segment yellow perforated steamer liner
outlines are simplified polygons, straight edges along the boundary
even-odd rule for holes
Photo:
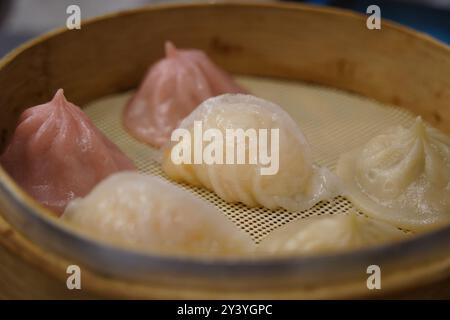
[[[373,100],[336,90],[290,81],[241,76],[235,79],[253,94],[276,103],[286,110],[299,125],[309,141],[312,149],[315,161],[319,164],[334,170],[339,155],[363,144],[378,133],[391,126],[402,125],[408,126],[414,122],[415,116],[409,111],[392,106],[383,105]],[[133,160],[141,172],[161,177],[172,183],[190,191],[216,206],[242,229],[246,231],[258,242],[271,231],[280,226],[296,219],[327,214],[344,214],[353,207],[350,201],[341,196],[331,201],[324,201],[307,210],[299,212],[289,212],[282,209],[274,211],[263,208],[250,208],[242,204],[231,204],[224,201],[213,192],[206,189],[172,182],[164,173],[159,162],[160,156],[158,150],[138,141],[129,134],[123,126],[121,117],[125,105],[134,92],[129,92],[103,98],[86,106],[85,111],[95,124]]]
[[[205,50],[214,61],[233,74],[246,75],[237,79],[254,94],[275,102],[285,108],[299,124],[310,142],[316,161],[333,169],[339,154],[358,145],[388,126],[409,123],[416,115],[450,135],[450,49],[431,38],[383,20],[382,30],[370,31],[365,26],[365,17],[346,11],[289,4],[243,2],[239,3],[208,3],[153,6],[98,18],[84,23],[79,31],[59,30],[38,38],[15,50],[0,61],[0,148],[4,147],[21,112],[27,107],[49,101],[58,88],[64,88],[67,99],[83,107],[96,124],[133,158],[142,172],[161,176],[160,166],[149,156],[151,149],[131,139],[121,128],[118,119],[127,92],[136,88],[149,65],[162,56],[163,42],[170,39],[180,47],[191,47]],[[101,297],[138,298],[316,298],[394,296],[450,297],[450,229],[446,228],[421,235],[414,235],[407,241],[374,248],[333,255],[255,260],[211,261],[161,257],[120,250],[79,236],[45,213],[0,168],[0,297],[47,298]],[[272,212],[226,204],[208,191],[182,186],[212,202],[257,241],[273,229],[293,219],[320,214],[340,214],[350,209],[352,204],[340,197],[331,203],[322,203],[302,213]],[[67,265],[78,264],[82,270],[82,291],[69,291],[66,286]],[[366,269],[372,263],[382,267],[382,291],[368,291]],[[350,92],[373,99],[379,103],[341,93]],[[309,86],[304,83],[314,83],[321,86]]]

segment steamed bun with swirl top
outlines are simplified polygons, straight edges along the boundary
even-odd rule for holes
[[[348,188],[348,196],[352,202],[364,212],[373,217],[378,218],[407,229],[414,230],[432,227],[450,222],[450,138],[437,130],[426,125],[419,116],[411,127],[407,128],[401,126],[393,128],[373,138],[365,145],[351,152],[340,157],[337,168],[338,175],[342,177]]]
[[[259,254],[267,255],[303,255],[338,252],[358,249],[383,244],[388,242],[397,241],[406,237],[405,233],[393,226],[385,222],[365,217],[353,211],[348,212],[350,213],[344,214],[312,217],[298,220],[287,224],[278,228],[262,240],[258,247]]]
[[[195,134],[196,123],[201,125],[204,133],[211,129],[218,130],[222,137],[226,137],[229,130],[242,131],[255,130],[255,140],[258,134],[267,133],[266,145],[260,136],[257,147],[250,149],[251,143],[248,139],[241,140],[235,139],[223,142],[222,163],[202,161],[196,165],[194,157],[181,163],[172,159],[178,153],[180,142],[171,141],[163,149],[163,170],[171,179],[207,188],[229,203],[241,202],[250,207],[265,207],[269,209],[284,208],[291,211],[308,209],[321,200],[331,199],[339,194],[339,185],[336,177],[325,168],[317,166],[313,163],[311,151],[307,141],[300,129],[290,116],[276,104],[250,95],[236,94],[225,94],[205,101],[180,124],[179,128],[189,133],[187,140],[193,146],[197,145]],[[245,155],[246,162],[242,163],[237,162],[238,149]],[[270,156],[273,161],[262,161],[260,150],[266,156]],[[203,140],[202,149],[206,150],[211,143]],[[229,163],[225,158],[231,154],[235,160]],[[272,130],[278,130],[278,138],[271,134]],[[215,142],[221,140],[213,136],[211,140]]]
[[[62,219],[82,232],[95,238],[124,248],[169,255],[181,255],[210,257],[243,255],[251,253],[254,249],[254,244],[251,238],[231,222],[228,218],[212,205],[198,198],[186,191],[172,185],[158,178],[137,173],[129,172],[121,172],[113,175],[101,182],[85,198],[72,201],[66,209]]]
[[[213,63],[203,51],[192,49],[178,49],[170,42],[165,43],[165,58],[159,61],[150,68],[141,85],[126,107],[123,120],[126,128],[137,139],[156,147],[159,147],[168,140],[173,129],[202,102],[211,97],[226,93],[232,93],[245,92],[226,72]]]
[[[20,186],[39,202],[56,213],[61,214],[69,201],[77,197],[84,196],[100,181],[109,175],[122,170],[131,170],[135,168],[131,160],[120,151],[118,147],[105,137],[94,125],[81,109],[66,100],[61,88],[50,102],[27,109],[21,115],[16,129],[9,144],[0,158],[1,165]]]

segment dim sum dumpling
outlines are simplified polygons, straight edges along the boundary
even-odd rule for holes
[[[277,255],[284,255],[307,254],[326,253],[359,249],[360,248],[382,244],[391,241],[395,241],[404,238],[406,234],[388,223],[365,217],[353,211],[346,214],[312,217],[291,222],[275,230],[262,240],[258,247],[258,252],[262,254]]]
[[[0,158],[0,162],[3,167],[20,186],[38,201],[56,213],[61,214],[68,202],[74,198],[86,195],[98,182],[112,173],[123,170],[133,170],[134,166],[131,160],[126,156],[109,140],[99,131],[81,109],[66,100],[61,88],[50,102],[27,109],[22,113],[15,131],[9,144]]]
[[[173,129],[202,102],[211,97],[225,93],[232,93],[245,92],[242,88],[236,84],[230,76],[211,61],[203,51],[192,49],[178,49],[168,41],[165,46],[166,57],[151,67],[137,92],[127,105],[124,114],[124,124],[127,129],[134,137],[158,148],[168,140]]]
[[[362,147],[340,157],[338,164],[337,172],[348,186],[348,196],[356,206],[369,215],[392,223],[398,226],[412,230],[431,227],[444,223],[450,222],[450,138],[437,130],[426,126],[419,116],[411,127],[407,128],[400,126],[389,130],[375,137]]]
[[[283,208],[293,211],[304,210],[325,199],[331,199],[339,193],[339,184],[336,177],[326,169],[313,164],[310,148],[304,136],[297,125],[287,113],[278,106],[268,101],[250,95],[236,94],[227,94],[206,100],[181,123],[179,128],[189,131],[192,145],[196,145],[196,123],[201,123],[203,132],[213,129],[218,130],[226,137],[229,130],[241,130],[245,132],[249,129],[253,129],[258,133],[267,133],[267,145],[266,149],[260,138],[258,147],[251,151],[249,139],[226,141],[222,144],[224,152],[222,164],[203,162],[195,165],[195,159],[189,163],[174,163],[172,156],[178,153],[179,142],[171,142],[163,148],[163,169],[169,177],[177,181],[183,181],[193,185],[205,187],[213,191],[224,200],[231,203],[241,202],[251,207],[262,206],[271,209]],[[229,162],[225,159],[230,153],[237,155],[238,150],[243,148],[247,161],[243,164],[237,164],[237,161]],[[270,150],[271,161],[262,160],[261,154],[255,152]],[[271,137],[272,129],[278,130],[278,139],[273,141]],[[209,142],[203,141],[203,149],[207,150]],[[278,150],[271,148],[278,144]]]
[[[236,226],[212,205],[196,197],[188,192],[167,183],[158,178],[137,173],[129,172],[122,172],[111,176],[100,183],[84,198],[72,201],[65,210],[62,219],[88,235],[121,247],[162,254],[202,256],[231,256],[251,253],[254,248],[254,244],[251,238]]]

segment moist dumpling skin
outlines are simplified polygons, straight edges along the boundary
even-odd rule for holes
[[[373,138],[365,145],[340,157],[337,168],[337,173],[343,180],[346,185],[349,199],[363,212],[375,218],[382,219],[398,226],[411,230],[425,229],[445,224],[450,222],[450,137],[426,125],[419,116],[413,125],[407,128],[401,126],[393,128]]]
[[[150,67],[138,90],[126,106],[123,117],[123,122],[128,131],[136,138],[155,147],[160,147],[168,140],[173,129],[202,102],[211,97],[225,93],[232,93],[245,92],[226,72],[213,63],[203,51],[194,49],[178,49],[170,42],[165,43],[165,57]]]
[[[200,256],[207,257],[230,256],[239,256],[251,254],[254,249],[254,243],[250,237],[231,222],[228,218],[212,205],[198,198],[192,194],[155,177],[145,175],[135,172],[123,172],[111,176],[100,183],[86,197],[72,201],[65,210],[62,219],[83,233],[97,239],[123,248],[165,255]]]
[[[269,209],[284,208],[291,211],[303,210],[311,207],[319,201],[331,199],[339,193],[339,184],[336,177],[327,169],[314,165],[310,148],[306,139],[297,125],[288,114],[277,105],[265,100],[250,95],[238,94],[227,94],[212,98],[204,102],[178,126],[189,131],[192,141],[194,137],[194,121],[201,121],[204,132],[209,129],[219,129],[225,138],[227,129],[241,129],[245,131],[249,129],[266,129],[269,135],[271,129],[279,129],[279,168],[275,175],[261,175],[261,169],[269,167],[260,163],[252,164],[248,161],[244,164],[205,164],[175,164],[171,158],[172,150],[177,143],[171,141],[163,149],[163,170],[171,179],[207,188],[229,203],[241,202],[250,207],[265,207]],[[248,140],[246,144],[246,158],[250,159]],[[235,151],[241,144],[236,139],[234,143]],[[271,137],[267,149],[271,150]],[[202,143],[204,148],[209,143]],[[224,155],[226,150],[224,141]]]
[[[306,255],[338,252],[358,249],[383,244],[387,242],[400,240],[405,237],[405,233],[390,224],[380,221],[362,216],[352,210],[346,214],[312,217],[298,220],[287,224],[275,230],[262,240],[258,247],[259,254],[266,255]]]
[[[130,159],[94,125],[81,109],[65,99],[63,89],[59,89],[50,102],[27,109],[21,115],[11,140],[0,158],[1,165],[16,182],[35,199],[58,215],[60,215],[69,201],[77,197],[85,196],[100,181],[111,174],[119,171],[136,169]]]

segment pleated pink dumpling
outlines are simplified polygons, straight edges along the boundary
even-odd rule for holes
[[[166,57],[155,64],[150,68],[140,87],[125,109],[124,116],[124,125],[132,135],[138,139],[155,147],[159,147],[169,140],[171,133],[178,125],[180,121],[188,115],[201,103],[208,98],[226,93],[245,93],[244,89],[237,85],[230,76],[211,61],[203,51],[192,49],[182,50],[177,48],[170,42],[166,42],[165,47]]]
[[[62,89],[59,89],[54,97],[50,102],[27,109],[22,113],[17,127],[9,144],[0,159],[0,163],[16,182],[38,201],[56,213],[61,214],[70,200],[87,195],[96,184],[111,174],[119,171],[135,169],[133,162],[99,131],[81,109],[66,100]]]

